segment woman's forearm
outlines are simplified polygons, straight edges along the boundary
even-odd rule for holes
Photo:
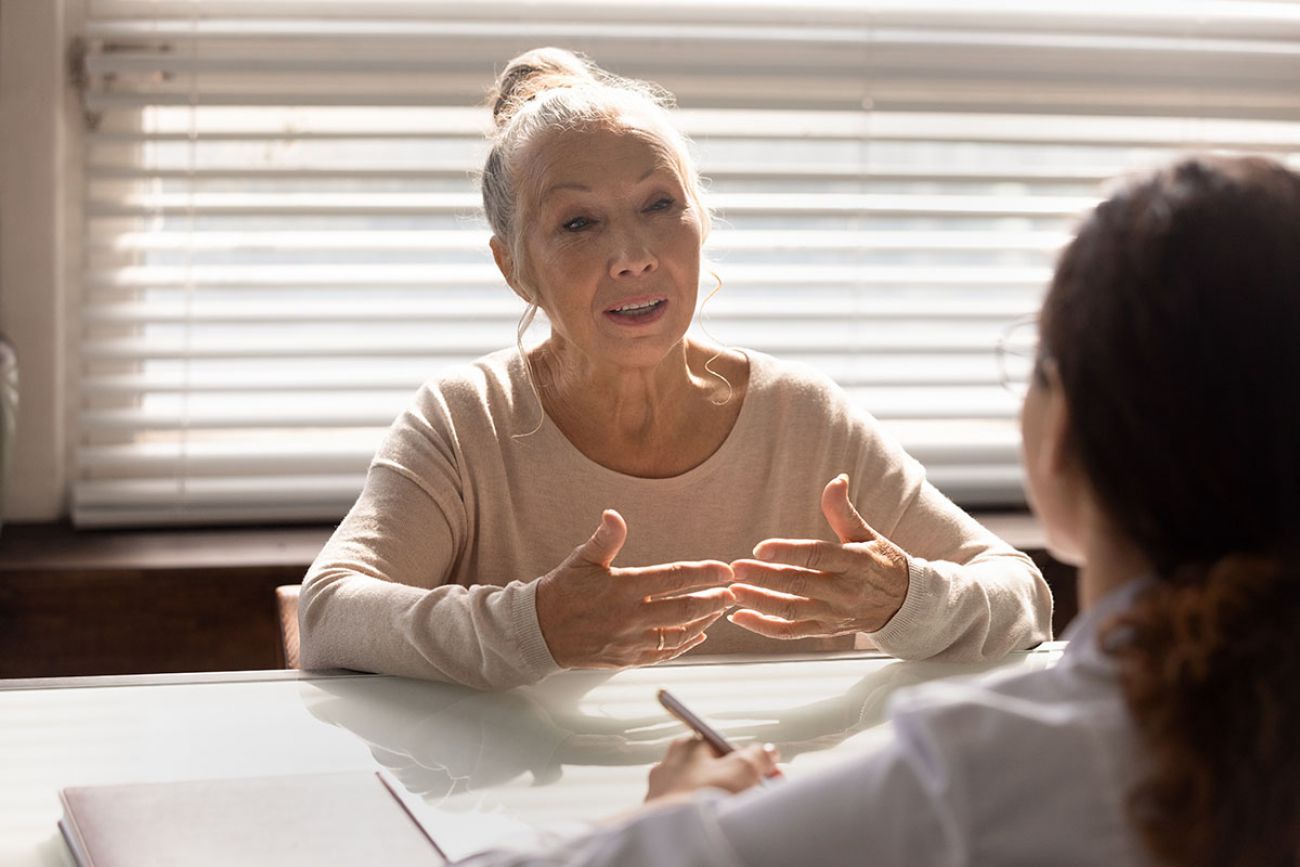
[[[533,582],[514,581],[504,587],[448,585],[429,589],[406,585],[347,570],[340,565],[327,565],[310,575],[300,600],[301,656],[303,668],[347,668],[462,684],[481,689],[501,689],[534,682],[557,669],[537,626]]]
[[[464,684],[479,688],[505,688],[535,681],[556,669],[537,624],[533,575],[500,587],[486,583],[467,587],[446,583],[459,546],[453,518],[413,479],[391,468],[373,467],[361,497],[329,540],[306,577],[299,604],[302,665],[308,668],[340,667]]]

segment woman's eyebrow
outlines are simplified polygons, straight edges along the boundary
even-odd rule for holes
[[[562,181],[551,185],[544,189],[538,201],[543,201],[553,193],[560,190],[574,190],[582,192],[591,192],[591,187],[576,181]],[[642,183],[657,172],[666,167],[659,165],[653,165],[646,172],[637,179],[636,183]]]
[[[577,182],[559,182],[548,187],[543,191],[540,198],[544,200],[556,191],[570,189],[585,192],[591,192],[591,187]]]

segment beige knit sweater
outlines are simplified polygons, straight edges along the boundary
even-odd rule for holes
[[[393,425],[372,463],[363,492],[308,572],[300,604],[301,656],[304,668],[341,667],[497,688],[533,682],[558,669],[537,624],[534,580],[553,569],[595,530],[603,508],[616,508],[628,522],[629,536],[614,566],[641,566],[672,561],[749,558],[756,543],[772,537],[834,539],[819,509],[822,487],[839,472],[849,473],[851,498],[866,521],[909,553],[910,588],[901,609],[880,631],[856,639],[902,658],[988,659],[1050,639],[1051,594],[1032,562],[981,527],[925,481],[924,471],[831,381],[812,369],[748,350],[750,381],[737,420],[724,444],[702,464],[674,478],[646,479],[624,475],[587,460],[548,419],[530,436],[541,411],[517,350],[502,350],[427,383]],[[755,636],[723,619],[713,625],[698,653],[766,653],[855,647],[854,636],[788,642]]]

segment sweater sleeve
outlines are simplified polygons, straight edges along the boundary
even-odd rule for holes
[[[866,635],[878,649],[902,659],[936,659],[964,662],[995,660],[1014,650],[1026,649],[1051,638],[1052,599],[1050,590],[1033,561],[984,528],[926,480],[924,468],[884,431],[873,417],[844,401],[840,411],[847,414],[848,450],[852,455],[852,496],[865,520],[908,554],[909,588],[900,610],[880,630]]]
[[[916,497],[909,502],[887,536],[908,554],[909,588],[901,609],[878,631],[868,636],[879,649],[904,659],[935,658],[952,661],[992,661],[1012,651],[1026,649],[1051,639],[1052,593],[1031,558],[1002,541],[946,498],[927,481],[923,481]]]
[[[436,423],[438,412],[427,411],[431,400],[426,391],[421,401],[394,424],[371,466],[362,494],[316,559],[304,581],[299,610],[303,668],[346,668],[463,684],[478,688],[505,688],[536,681],[558,669],[548,649],[538,623],[535,604],[536,581],[518,579],[503,586],[477,584],[469,587],[446,583],[465,541],[465,522],[454,435]]]

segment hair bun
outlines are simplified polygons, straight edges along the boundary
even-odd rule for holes
[[[499,130],[506,125],[519,107],[546,89],[596,81],[594,64],[570,51],[553,47],[541,47],[525,52],[512,59],[498,77],[488,99],[492,107],[494,123]]]

